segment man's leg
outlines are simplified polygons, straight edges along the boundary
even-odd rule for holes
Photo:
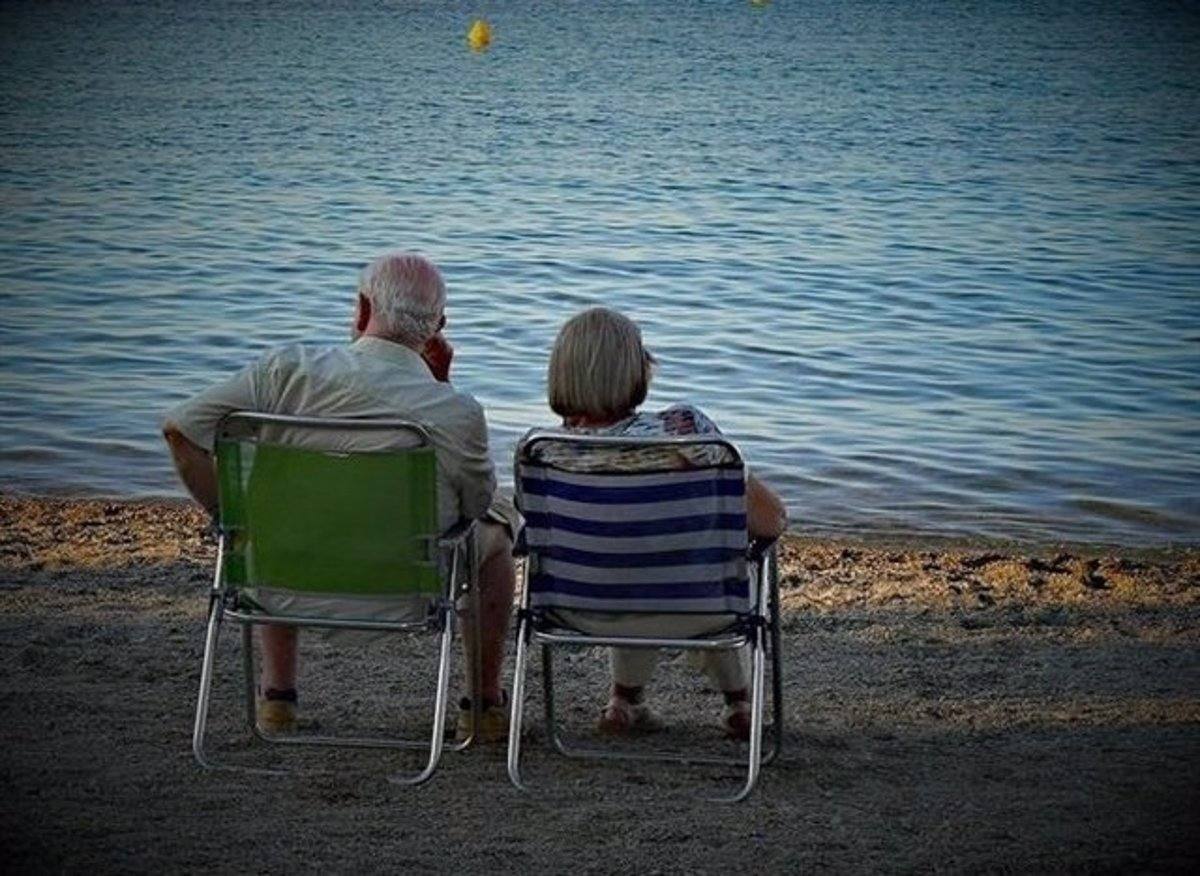
[[[287,733],[294,729],[296,708],[297,650],[298,632],[294,626],[263,625],[258,628],[262,654],[260,676],[259,696],[256,710],[258,727],[269,734]]]
[[[478,650],[481,667],[481,688],[478,693],[486,704],[500,704],[502,695],[501,676],[515,585],[515,565],[512,555],[512,541],[505,526],[487,521],[479,521],[476,548],[480,563],[476,580],[478,591],[480,614],[480,632]],[[460,612],[463,622],[463,637],[468,673],[473,671],[476,650],[474,618],[471,613],[472,602],[469,598]]]
[[[297,673],[297,650],[298,632],[295,627],[274,625],[261,625],[259,629],[262,652],[260,683],[261,692],[265,695],[268,690],[286,691],[295,689]]]

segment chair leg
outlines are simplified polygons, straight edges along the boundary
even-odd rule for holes
[[[253,625],[246,623],[242,623],[242,657],[244,681],[244,694],[247,723],[252,735],[264,741],[270,741],[258,727],[256,709],[256,685],[254,675],[254,658]]]
[[[571,757],[591,757],[640,760],[669,760],[688,763],[745,764],[745,778],[738,791],[726,796],[709,797],[714,802],[734,803],[746,799],[756,787],[763,764],[770,762],[782,748],[783,724],[782,683],[778,593],[772,556],[763,563],[759,573],[767,603],[766,622],[756,626],[749,643],[752,654],[750,745],[747,760],[670,756],[665,753],[616,755],[594,749],[574,749],[561,738],[557,725],[553,679],[553,647],[543,643],[542,680],[547,734],[554,748],[561,754]],[[508,771],[510,779],[518,789],[527,789],[520,774],[520,741],[531,630],[528,619],[522,619],[519,626],[508,754]],[[768,647],[772,678],[773,731],[770,747],[764,752]]]
[[[778,757],[783,745],[784,717],[781,641],[779,616],[776,609],[776,614],[772,617],[770,636],[771,660],[773,719],[773,745],[768,757],[763,762],[768,763]]]
[[[784,713],[782,671],[781,628],[777,557],[773,548],[768,555],[765,571],[768,576],[769,619],[772,687],[773,725],[772,729],[773,745],[763,758],[764,765],[770,763],[780,754],[783,745]]]
[[[396,776],[389,779],[400,784],[418,784],[430,778],[439,763],[444,746],[445,725],[449,699],[450,666],[454,634],[453,606],[443,609],[443,618],[434,706],[434,727],[429,744],[411,740],[347,737],[284,735],[265,735],[257,726],[253,649],[253,622],[242,622],[245,716],[254,737],[273,744],[292,745],[326,745],[357,748],[428,749],[429,758],[425,768],[413,776]],[[198,763],[204,768],[233,770],[251,774],[280,776],[294,774],[295,770],[216,763],[207,753],[205,742],[215,668],[215,661],[221,625],[225,618],[223,603],[214,597],[210,609],[193,734],[193,753]]]
[[[197,709],[193,734],[193,753],[200,766],[209,769],[235,770],[240,772],[261,775],[282,776],[288,773],[283,770],[254,767],[247,767],[216,763],[208,755],[205,748],[205,742],[213,679],[216,653],[220,630],[224,617],[223,604],[217,599],[213,599],[210,611],[197,705]],[[251,717],[253,721],[253,702],[251,702]]]
[[[767,765],[773,762],[783,748],[783,728],[784,720],[782,670],[778,630],[772,626],[768,633],[769,656],[770,660],[772,723],[769,744],[765,746],[761,764]]]
[[[567,756],[575,756],[563,739],[557,719],[557,703],[554,691],[554,649],[549,645],[542,645],[543,689],[545,720],[547,736],[555,749],[561,754]]]
[[[216,650],[223,614],[223,608],[219,599],[211,599],[210,604],[209,617],[206,634],[205,646],[193,733],[193,754],[200,767],[211,768],[215,766],[207,757],[204,744],[206,731]]]
[[[454,751],[464,751],[474,744],[477,731],[481,725],[483,709],[480,693],[483,677],[481,600],[479,585],[478,563],[473,551],[469,556],[462,554],[467,548],[457,547],[452,555],[450,576],[452,591],[456,588],[461,565],[466,565],[468,582],[465,588],[465,597],[469,604],[470,628],[463,630],[465,650],[469,656],[468,665],[464,667],[464,672],[469,674],[466,680],[470,695],[472,716],[471,731],[465,739],[455,742],[450,748]]]
[[[471,677],[469,688],[471,693],[472,731],[467,739],[463,741],[464,749],[474,743],[476,734],[482,723],[483,707],[482,695],[483,673],[483,630],[481,613],[482,609],[482,602],[477,573],[476,580],[468,596],[471,603],[472,629],[469,634],[473,637],[474,644],[470,669]]]
[[[746,799],[753,790],[757,782],[762,760],[762,742],[765,706],[764,700],[765,690],[765,662],[763,629],[759,626],[755,633],[753,652],[751,707],[751,725],[748,762],[746,779],[741,789],[732,796],[713,798],[714,802],[735,803]]]
[[[515,787],[522,790],[528,789],[521,779],[520,768],[520,749],[524,708],[526,665],[528,655],[529,621],[528,617],[522,617],[519,623],[517,639],[517,651],[515,659],[507,757],[507,769],[509,777]]]
[[[434,708],[434,719],[428,761],[421,771],[412,776],[392,775],[387,778],[390,783],[404,785],[419,785],[428,780],[437,768],[443,749],[447,708],[449,697],[450,662],[454,633],[455,611],[451,603],[444,610],[437,683]]]

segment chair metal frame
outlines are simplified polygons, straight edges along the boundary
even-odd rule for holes
[[[526,556],[517,638],[507,763],[509,778],[518,789],[528,789],[520,768],[521,741],[528,656],[530,647],[541,645],[544,713],[548,736],[556,752],[571,758],[745,766],[745,778],[737,792],[709,798],[715,801],[732,803],[747,799],[757,784],[761,766],[772,762],[782,749],[784,716],[781,665],[777,558],[773,541],[751,543],[747,551],[747,570],[751,587],[751,610],[737,617],[726,630],[689,638],[595,635],[575,630],[548,618],[544,610],[531,608],[529,548],[519,549]],[[747,758],[696,756],[664,751],[646,752],[623,752],[570,745],[563,739],[556,716],[552,650],[556,647],[580,647],[667,648],[694,651],[735,649],[749,644],[752,654],[751,685],[751,727]],[[521,466],[534,446],[545,441],[592,447],[649,448],[715,445],[725,448],[735,464],[744,466],[739,449],[721,435],[638,437],[575,435],[536,429],[525,436],[516,449],[513,468],[517,506],[522,507]],[[764,752],[766,661],[771,662],[772,726],[770,745]]]
[[[443,578],[441,595],[432,601],[424,621],[398,621],[326,618],[308,615],[280,615],[241,605],[238,589],[227,586],[224,574],[229,532],[217,521],[218,550],[215,573],[210,591],[206,637],[192,741],[193,755],[202,768],[231,770],[268,775],[286,775],[295,771],[216,762],[205,745],[216,652],[222,623],[227,619],[241,624],[246,716],[253,739],[282,746],[330,746],[384,749],[429,749],[426,765],[415,773],[389,775],[388,780],[396,784],[417,785],[427,781],[435,772],[445,747],[458,752],[472,745],[474,735],[448,746],[443,743],[449,694],[450,659],[456,623],[455,598],[466,594],[473,606],[474,632],[478,640],[479,627],[478,592],[460,572],[469,570],[474,521],[463,522],[442,534],[435,545],[439,555],[448,558],[448,572]],[[439,639],[433,726],[429,740],[377,737],[263,733],[256,720],[253,626],[268,625],[405,633],[435,633]],[[429,434],[422,426],[412,421],[307,417],[236,411],[224,416],[217,427],[217,442],[229,436],[234,428],[269,426],[318,430],[327,429],[410,433],[415,439],[414,447],[391,452],[399,453],[433,446]],[[471,672],[477,690],[481,671],[477,647]],[[477,713],[473,726],[480,726]]]

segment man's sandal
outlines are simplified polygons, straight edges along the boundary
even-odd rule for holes
[[[283,689],[268,689],[257,696],[256,709],[256,722],[260,731],[269,736],[284,735],[295,731],[297,724],[297,694],[295,688]]]

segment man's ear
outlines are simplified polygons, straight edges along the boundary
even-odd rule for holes
[[[372,308],[371,301],[364,294],[358,293],[355,317],[355,329],[360,334],[364,332],[370,322],[372,313]]]

